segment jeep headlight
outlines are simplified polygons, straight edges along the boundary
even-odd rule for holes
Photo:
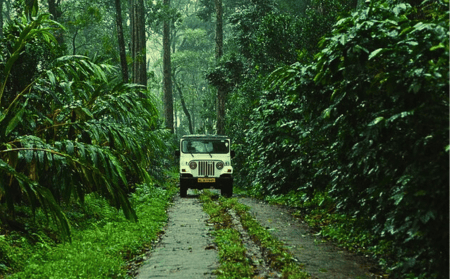
[[[197,168],[197,163],[193,161],[190,161],[189,163],[189,167],[193,170]]]
[[[223,169],[224,165],[225,164],[221,161],[220,161],[216,163],[216,168],[219,170]]]

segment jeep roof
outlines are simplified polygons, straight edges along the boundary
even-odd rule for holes
[[[229,139],[229,137],[224,135],[206,135],[199,134],[195,135],[185,135],[180,139],[189,139],[202,138],[219,139]]]

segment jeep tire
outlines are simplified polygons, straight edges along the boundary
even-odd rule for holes
[[[233,193],[233,187],[232,183],[226,183],[223,187],[222,185],[221,191],[221,195],[225,197],[232,197]]]
[[[188,188],[185,182],[184,181],[180,181],[180,197],[185,197],[187,196],[187,192]]]

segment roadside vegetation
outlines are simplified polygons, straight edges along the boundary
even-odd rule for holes
[[[64,28],[47,14],[23,15],[11,20],[4,27],[0,43],[0,277],[27,278],[126,278],[126,262],[139,253],[155,239],[166,218],[165,209],[174,191],[174,182],[165,176],[170,173],[169,152],[173,139],[165,129],[160,128],[156,102],[144,86],[123,82],[117,79],[119,71],[104,58],[64,54],[52,32]]]
[[[303,25],[299,37],[310,37],[308,32],[325,31],[316,46],[298,51],[296,61],[287,60],[288,56],[271,56],[273,63],[268,63],[266,47],[272,42],[289,41],[296,37],[284,38],[283,28],[269,28],[288,19],[275,10],[267,11],[260,21],[249,22],[241,17],[235,27],[240,30],[254,28],[251,36],[245,33],[234,41],[239,50],[233,58],[223,62],[221,70],[228,74],[230,109],[227,120],[228,129],[235,140],[236,157],[234,164],[239,182],[253,195],[269,200],[287,203],[300,209],[300,213],[314,226],[325,225],[320,233],[362,252],[373,252],[391,278],[448,278],[449,244],[449,213],[448,209],[449,185],[449,21],[448,0],[432,1],[373,1],[355,11],[340,14],[328,29],[311,28],[320,25],[320,19],[308,17],[317,24]],[[233,76],[234,69],[240,69],[242,74]],[[270,30],[280,30],[276,35]],[[266,36],[273,38],[267,42]]]
[[[235,211],[238,215],[243,227],[251,237],[254,242],[260,247],[263,254],[272,269],[281,274],[282,278],[291,279],[303,279],[310,278],[307,273],[303,270],[280,241],[275,238],[252,217],[248,212],[249,208],[237,202],[236,198],[227,199],[223,197],[219,197],[208,190],[204,190],[199,198],[203,203],[203,208],[210,216],[210,220],[215,226],[215,241],[218,247],[220,266],[217,271],[218,278],[259,278],[254,273],[254,268],[250,259],[246,254],[246,249],[240,234],[233,225],[229,211]]]
[[[178,190],[173,179],[161,187],[154,184],[138,184],[130,199],[132,207],[135,211],[139,221],[135,222],[125,218],[122,212],[109,204],[107,200],[95,194],[88,194],[83,205],[73,204],[67,207],[67,216],[72,228],[72,242],[61,243],[48,235],[58,235],[58,229],[50,224],[42,211],[39,209],[34,220],[31,212],[25,207],[18,211],[18,215],[22,216],[19,220],[24,222],[28,226],[26,232],[8,231],[3,231],[0,240],[0,272],[0,278],[113,278],[134,278],[127,275],[128,269],[128,264],[133,258],[146,252],[157,238],[160,231],[165,224],[167,219],[166,210],[173,196]]]

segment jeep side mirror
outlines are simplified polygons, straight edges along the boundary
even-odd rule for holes
[[[235,151],[233,150],[231,150],[230,153],[231,158],[234,158],[235,156]]]
[[[176,157],[180,157],[180,150],[175,150],[174,154]]]

